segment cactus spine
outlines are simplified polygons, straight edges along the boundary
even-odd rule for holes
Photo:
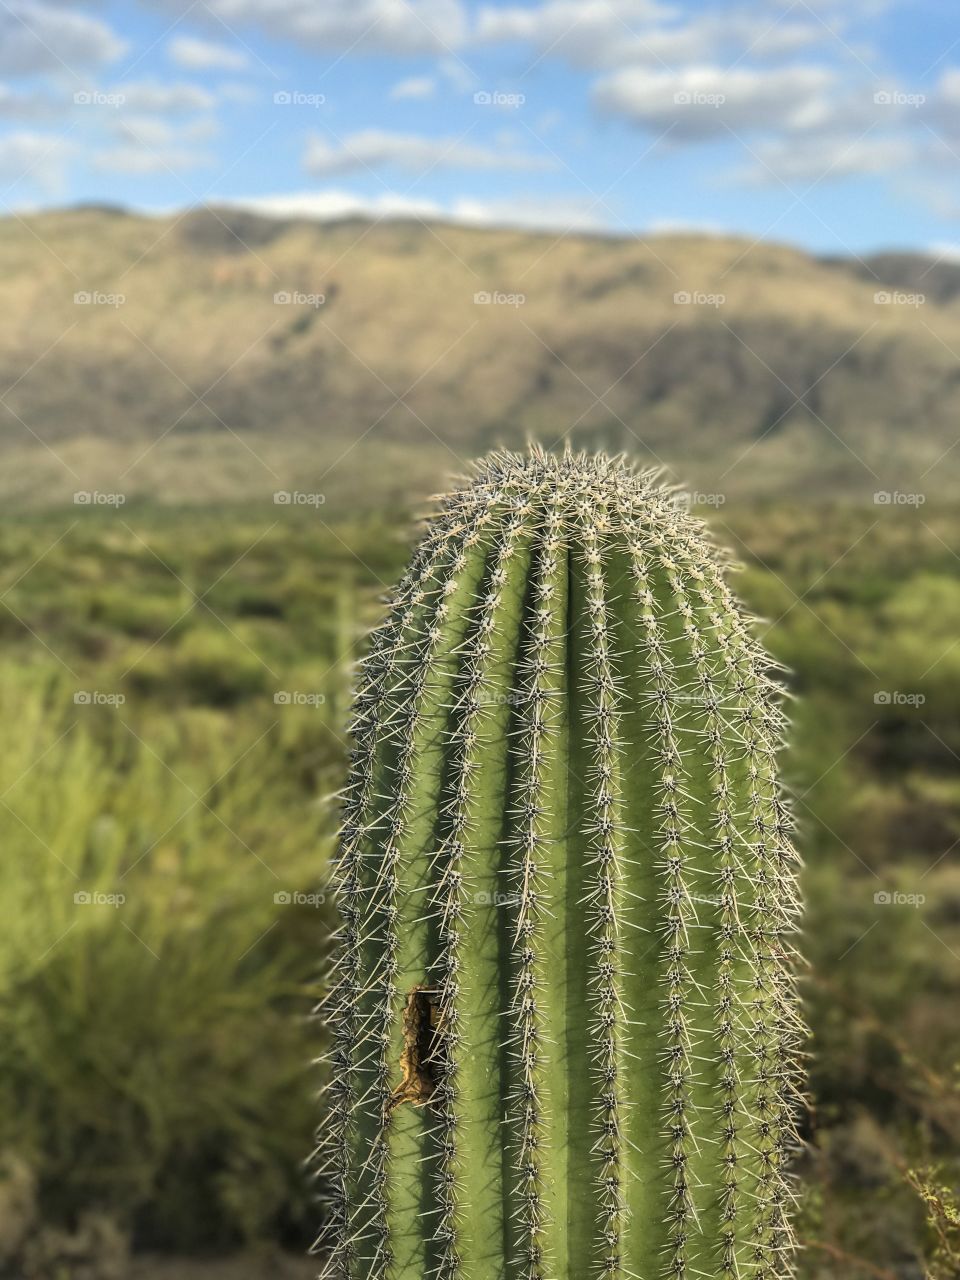
[[[353,756],[337,870],[342,931],[329,1007],[333,1033],[330,1121],[323,1134],[333,1195],[321,1248],[330,1280],[563,1280],[784,1276],[790,1272],[789,1189],[783,1167],[792,1139],[799,1037],[790,940],[797,908],[788,815],[775,776],[782,717],[771,669],[724,580],[722,556],[670,493],[616,460],[533,451],[526,456],[493,454],[466,487],[443,500],[373,641],[355,704]]]

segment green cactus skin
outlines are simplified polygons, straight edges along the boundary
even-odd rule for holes
[[[724,578],[725,560],[673,493],[618,460],[532,451],[527,455],[493,454],[464,488],[443,499],[374,639],[354,707],[354,751],[336,873],[341,922],[336,980],[327,1004],[333,1036],[330,1120],[321,1137],[333,1199],[319,1247],[329,1280],[556,1280],[734,1277],[769,1280],[791,1273],[790,1189],[783,1165],[793,1144],[800,1043],[791,941],[798,909],[788,811],[775,775],[782,730],[781,690]]]

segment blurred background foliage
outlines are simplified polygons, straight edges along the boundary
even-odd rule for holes
[[[405,509],[328,525],[314,512],[221,507],[187,512],[133,506],[80,512],[65,533],[62,519],[36,514],[0,523],[0,754],[0,819],[5,885],[0,951],[0,1276],[145,1276],[126,1257],[304,1250],[321,1212],[304,1164],[321,1108],[323,1033],[311,1018],[334,922],[324,883],[347,747],[342,738],[352,662],[407,554],[413,525]],[[716,535],[744,561],[737,589],[760,616],[768,647],[789,667],[794,735],[785,766],[795,795],[807,901],[805,999],[812,1029],[807,1149],[797,1165],[803,1280],[947,1278],[959,1274],[956,1188],[960,1179],[960,1063],[955,1022],[960,983],[960,634],[959,517],[954,510],[756,503],[710,512]],[[312,1274],[314,1264],[276,1261],[263,1274]],[[149,1274],[192,1276],[188,1263],[157,1261]]]

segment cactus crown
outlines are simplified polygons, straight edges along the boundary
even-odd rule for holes
[[[782,1167],[792,1141],[798,1039],[790,933],[797,910],[789,817],[774,772],[782,725],[779,686],[723,576],[724,559],[670,491],[616,459],[532,451],[523,456],[497,452],[480,465],[471,483],[442,500],[374,638],[355,703],[353,757],[337,869],[342,931],[329,1012],[333,1030],[331,1111],[324,1135],[331,1203],[324,1242],[327,1275],[338,1280],[562,1280],[783,1276],[790,1269],[789,1187]]]

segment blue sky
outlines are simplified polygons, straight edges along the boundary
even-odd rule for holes
[[[407,213],[469,222],[629,233],[691,227],[768,238],[839,254],[895,246],[960,253],[960,19],[953,0],[750,0],[722,3],[657,0],[484,0],[127,0],[0,0],[0,210],[15,211],[82,201],[108,201],[158,213],[205,201],[239,204],[279,214]]]

